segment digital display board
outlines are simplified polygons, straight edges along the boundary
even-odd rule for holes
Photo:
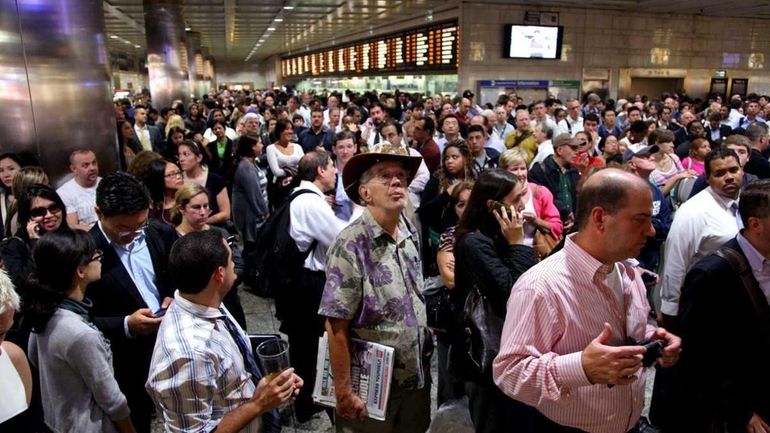
[[[446,71],[457,71],[460,56],[459,28],[456,20],[412,29],[326,49],[318,50],[296,55],[283,57],[281,61],[281,71],[284,78],[292,77],[315,76],[371,75],[385,73],[392,73]]]

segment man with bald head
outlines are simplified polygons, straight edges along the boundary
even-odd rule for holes
[[[564,248],[530,269],[517,280],[509,298],[500,351],[494,362],[493,377],[499,388],[510,397],[534,407],[534,431],[551,433],[572,432],[606,433],[635,432],[644,404],[645,375],[641,359],[646,350],[640,344],[661,339],[666,345],[656,363],[667,368],[677,361],[680,349],[680,339],[662,328],[655,328],[647,323],[649,308],[644,284],[638,271],[627,263],[627,259],[638,256],[650,236],[656,234],[652,222],[652,195],[647,182],[634,174],[615,169],[605,169],[591,176],[585,183],[578,198],[577,224],[578,232],[567,237]]]

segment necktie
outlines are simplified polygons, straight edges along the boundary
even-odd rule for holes
[[[252,376],[255,386],[263,376],[263,375],[257,364],[254,356],[244,336],[240,331],[237,326],[229,317],[224,308],[220,308],[223,317],[219,318],[225,323],[227,329],[240,351],[247,369]],[[262,418],[265,433],[276,433],[281,430],[279,413],[274,409],[264,414]]]
[[[739,231],[743,229],[744,227],[740,214],[739,210],[739,206],[737,202],[733,201],[730,207],[733,214],[736,220],[736,223]]]
[[[152,146],[148,138],[145,134],[145,130],[141,129],[139,132],[139,136],[142,146],[144,150],[152,150]]]

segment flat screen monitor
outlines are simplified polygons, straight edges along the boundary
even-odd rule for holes
[[[505,36],[503,48],[505,58],[528,59],[560,59],[561,55],[563,26],[509,25],[505,25]]]

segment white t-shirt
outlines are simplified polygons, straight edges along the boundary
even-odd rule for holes
[[[91,225],[97,221],[97,216],[95,210],[96,189],[102,177],[98,177],[95,186],[88,188],[84,188],[77,183],[74,178],[65,183],[56,190],[66,207],[67,214],[77,213],[78,217],[79,223],[85,225]]]

